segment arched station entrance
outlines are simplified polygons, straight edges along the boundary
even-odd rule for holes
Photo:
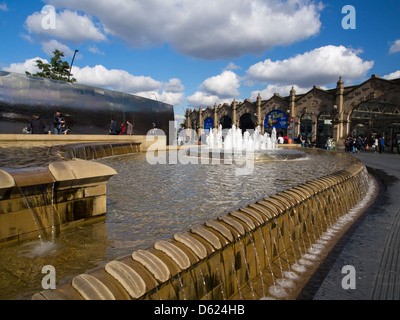
[[[240,118],[239,126],[242,130],[243,134],[246,130],[253,130],[255,129],[255,125],[251,114],[249,113],[244,113]]]
[[[317,131],[317,145],[315,145],[319,148],[325,148],[325,145],[328,138],[333,138],[333,134],[332,115],[328,112],[322,112],[318,118]]]
[[[376,137],[384,136],[386,141],[386,147],[390,152],[397,151],[400,135],[400,107],[385,100],[371,100],[362,103],[355,108],[353,110],[350,116],[350,133],[354,136],[360,136],[368,139],[369,144],[372,145],[373,141]]]
[[[301,117],[300,124],[300,135],[302,135],[304,139],[308,139],[312,140],[312,120],[311,115],[306,113]]]
[[[228,129],[232,128],[232,119],[228,116],[223,116],[220,120],[220,124],[222,127],[222,129]]]

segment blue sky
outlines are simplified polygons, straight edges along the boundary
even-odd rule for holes
[[[67,61],[71,62],[74,50],[79,50],[72,72],[80,83],[139,95],[173,104],[178,118],[183,116],[185,108],[197,108],[236,100],[255,99],[259,92],[266,101],[276,92],[286,97],[293,85],[298,93],[306,92],[314,85],[332,89],[341,75],[347,85],[363,82],[373,74],[388,78],[400,78],[400,0],[375,0],[314,0],[215,0],[211,1],[185,0],[70,0],[22,1],[0,0],[1,39],[0,69],[15,72],[35,71],[34,61],[38,58],[50,60],[51,52],[56,48],[65,52]],[[346,23],[355,22],[355,29],[343,29],[342,20],[348,17]],[[349,11],[342,13],[342,8],[347,5],[353,6],[355,14]]]

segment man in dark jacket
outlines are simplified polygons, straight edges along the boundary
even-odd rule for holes
[[[39,115],[35,114],[32,119],[31,122],[30,127],[31,125],[31,133],[34,134],[44,134],[45,132],[45,123],[41,120]]]
[[[118,122],[114,120],[111,120],[110,127],[110,135],[117,135],[119,134],[118,129]]]

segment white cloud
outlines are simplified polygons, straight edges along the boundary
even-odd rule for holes
[[[8,67],[2,69],[6,71],[18,73],[25,74],[26,70],[32,74],[39,72],[40,70],[36,65],[36,60],[41,60],[45,63],[50,63],[45,59],[41,59],[43,58],[35,57],[37,58],[27,59],[25,62],[21,63],[13,63]]]
[[[145,91],[156,91],[162,87],[162,83],[151,78],[152,77],[139,76],[135,76],[123,70],[111,69],[110,71],[101,65],[97,65],[94,67],[87,66],[83,68],[73,66],[72,72],[73,76],[77,79],[78,83],[99,87],[107,88],[123,92],[134,93]]]
[[[170,79],[169,82],[164,85],[164,90],[168,92],[175,93],[179,93],[183,91],[184,89],[184,87],[181,82],[180,79],[174,78],[172,79]]]
[[[218,104],[226,102],[230,99],[220,99],[218,96],[203,92],[199,91],[197,91],[192,95],[186,98],[188,102],[191,107],[197,107],[201,106],[205,107],[210,106],[214,106],[214,104]]]
[[[387,75],[383,76],[383,78],[389,80],[396,79],[400,78],[400,70],[398,70],[394,72]]]
[[[101,51],[100,50],[97,46],[93,45],[91,45],[90,47],[89,45],[88,51],[94,54],[105,55],[105,53]]]
[[[63,44],[56,40],[48,40],[50,41],[46,41],[42,42],[42,47],[44,52],[49,56],[53,56],[53,51],[57,49],[62,52],[63,52],[65,57],[72,57],[74,53],[69,47]]]
[[[47,16],[45,12],[35,12],[26,19],[25,23],[29,33],[37,36],[42,39],[54,38],[72,42],[98,41],[102,41],[106,40],[106,37],[99,26],[95,25],[91,17],[85,14],[82,15],[75,11],[65,10],[60,12],[56,12],[55,21],[55,28],[43,28],[42,23],[43,19]]]
[[[232,70],[241,69],[241,67],[232,62],[230,62],[226,68],[223,70]]]
[[[400,52],[400,39],[398,40],[396,40],[392,45],[389,52],[391,54],[395,53]]]
[[[179,79],[174,78],[165,83],[153,79],[153,78],[146,76],[136,76],[131,74],[124,70],[112,69],[110,70],[101,65],[97,65],[94,67],[87,66],[83,68],[73,67],[72,72],[78,83],[129,93],[164,102],[173,105],[180,105],[183,101],[184,95],[183,91],[184,87]]]
[[[226,102],[231,102],[233,98],[239,95],[240,80],[238,76],[232,71],[224,71],[219,75],[211,77],[203,81],[203,83],[199,86],[199,90],[192,95],[187,98],[188,103],[192,106],[212,106],[216,103],[218,104]]]
[[[74,66],[72,72],[73,77],[77,79],[77,83],[97,87],[133,94],[175,105],[182,104],[184,97],[184,87],[179,79],[174,78],[165,83],[158,81],[146,76],[135,76],[123,70],[119,70],[113,69],[109,70],[100,64],[93,67],[88,66],[81,68]],[[3,69],[6,71],[20,73],[24,74],[27,71],[34,74],[40,70],[36,67],[36,60],[39,59],[48,64],[48,60],[37,57],[38,58],[28,59],[24,62],[20,63],[14,63]]]
[[[68,8],[81,11],[95,17],[102,23],[104,31],[125,40],[131,47],[138,47],[161,46],[168,43],[182,54],[205,59],[215,59],[241,56],[250,53],[259,53],[278,45],[286,45],[306,39],[318,33],[321,27],[320,16],[322,5],[310,0],[254,0],[250,1],[234,0],[201,1],[195,0],[175,1],[153,0],[117,0],[113,1],[85,0],[46,0],[57,8]]]
[[[263,100],[267,100],[269,99],[276,93],[280,94],[282,97],[286,97],[290,95],[291,90],[293,86],[297,94],[302,94],[307,92],[312,89],[310,88],[312,87],[306,88],[301,88],[296,85],[285,85],[269,84],[264,90],[258,91],[253,91],[250,98],[252,101],[256,101],[258,94],[260,94],[262,99]]]
[[[314,85],[324,85],[336,82],[340,75],[347,81],[362,79],[366,74],[374,65],[374,61],[363,61],[358,55],[359,52],[342,46],[329,46],[321,47],[305,53],[283,60],[272,61],[268,59],[253,65],[247,70],[247,74],[250,81],[269,82],[283,84],[290,84],[295,83],[300,86],[307,87]]]
[[[226,97],[237,96],[240,94],[238,90],[240,86],[239,78],[234,72],[230,71],[223,71],[223,73],[217,76],[211,77],[205,80],[200,87],[202,91],[206,92],[210,94],[215,95],[222,97]]]

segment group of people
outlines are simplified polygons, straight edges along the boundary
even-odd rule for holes
[[[345,141],[345,152],[348,153],[357,153],[362,151],[365,152],[370,148],[370,146],[375,149],[374,151],[375,153],[379,152],[380,153],[384,152],[385,144],[385,137],[383,136],[379,136],[372,139],[363,138],[360,136],[356,137],[348,136]]]
[[[296,144],[301,144],[302,147],[311,147],[313,146],[311,141],[310,137],[299,134],[299,136],[294,138]]]
[[[126,123],[121,123],[115,120],[111,120],[110,127],[110,135],[132,135],[133,133],[133,123],[129,121],[126,121]]]
[[[31,121],[26,129],[27,134],[28,133],[35,134],[42,134],[51,133],[51,130],[46,131],[46,126],[45,122],[41,119],[39,114],[34,114]],[[56,111],[56,112],[53,117],[53,133],[56,134],[66,134],[70,133],[70,131],[65,120],[60,111]]]

